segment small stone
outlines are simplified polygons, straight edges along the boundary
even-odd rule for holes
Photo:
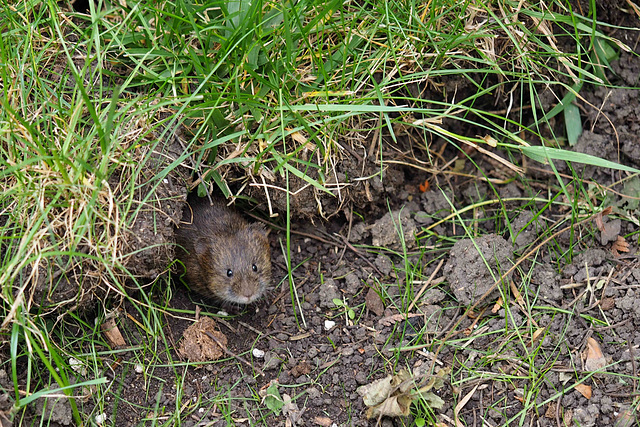
[[[340,299],[340,294],[338,290],[337,286],[334,280],[328,277],[320,287],[318,292],[320,299],[319,305],[323,308],[331,308],[335,307],[334,299]]]
[[[73,370],[78,373],[82,375],[86,375],[87,371],[86,368],[82,362],[76,358],[70,357],[69,360],[69,364],[72,369]]]
[[[327,331],[331,330],[336,324],[336,322],[331,320],[325,320],[324,325],[324,329]]]
[[[281,362],[280,358],[278,357],[276,353],[272,351],[269,351],[265,353],[263,370],[267,371],[270,370],[276,369],[280,366]]]

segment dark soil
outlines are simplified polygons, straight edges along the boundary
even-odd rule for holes
[[[640,274],[635,237],[628,238],[629,252],[615,252],[616,236],[635,236],[637,229],[630,220],[604,219],[601,231],[592,221],[560,234],[492,290],[495,280],[549,234],[543,234],[557,218],[534,216],[541,206],[511,202],[506,205],[511,226],[487,209],[474,223],[475,243],[462,238],[466,230],[446,223],[433,225],[451,213],[450,200],[458,208],[495,195],[484,181],[431,182],[431,190],[421,193],[417,188],[428,176],[409,170],[391,168],[384,183],[366,210],[367,223],[359,221],[359,212],[335,215],[328,221],[298,221],[292,245],[292,261],[299,303],[292,304],[281,245],[285,235],[276,230],[271,235],[275,280],[279,283],[260,303],[235,311],[237,316],[217,324],[229,343],[226,359],[198,367],[169,364],[168,351],[174,361],[184,360],[176,351],[183,333],[193,322],[169,313],[164,318],[168,349],[158,349],[159,361],[130,350],[105,361],[105,372],[121,401],[106,400],[104,412],[115,426],[152,425],[152,419],[182,410],[182,425],[285,425],[286,417],[297,420],[296,425],[373,425],[365,416],[366,408],[356,388],[402,369],[432,366],[451,369],[447,386],[437,391],[446,404],[432,416],[443,425],[454,425],[454,408],[469,391],[472,395],[456,416],[466,425],[525,425],[548,426],[569,425],[594,426],[614,425],[627,417],[629,426],[634,424],[640,349]],[[629,165],[640,167],[640,91],[623,89],[584,89],[583,113],[585,131],[574,149]],[[520,181],[492,185],[501,197],[535,197],[535,190],[526,182],[548,178],[552,186],[557,180],[536,163]],[[416,270],[428,278],[442,259],[442,266],[410,312],[421,315],[407,319],[393,316],[413,302],[403,298]],[[159,300],[172,293],[168,308],[193,310],[196,303],[215,314],[216,306],[187,293],[177,279],[170,291],[153,296]],[[277,380],[280,393],[290,395],[294,404],[287,414],[274,415],[256,396]],[[639,85],[640,59],[623,51],[613,66],[616,80],[625,85]],[[591,376],[585,365],[590,338],[600,343],[608,373]],[[608,186],[625,176],[616,172],[588,167],[581,169],[585,179]],[[613,194],[610,199],[615,215],[637,218],[639,204]],[[140,321],[139,307],[125,305],[118,316],[121,330],[135,330],[133,319]],[[68,425],[73,422],[63,401],[58,401],[50,413],[50,425]],[[504,329],[515,330],[533,322],[543,331],[539,337],[505,338]],[[474,366],[487,349],[499,356],[474,368],[482,374],[467,382],[460,365]],[[409,255],[409,270],[395,254],[404,249],[419,254],[418,248],[429,248],[423,255]],[[521,309],[509,280],[534,308],[531,314]],[[414,425],[412,416],[405,418],[383,418],[382,425]],[[615,190],[638,197],[640,186],[629,181]],[[584,379],[594,392],[589,399],[571,386]],[[631,15],[610,8],[607,16],[614,25]],[[392,348],[422,345],[420,349],[400,353],[396,365]],[[333,300],[344,300],[356,315],[351,320]],[[457,345],[452,341],[440,348],[443,337],[453,340],[465,332],[472,335]],[[148,337],[132,334],[124,337],[131,348]],[[380,246],[390,249],[386,254],[367,250],[351,245]],[[486,171],[495,168],[476,152],[473,157]],[[532,381],[541,381],[536,397],[526,393]],[[221,417],[220,405],[238,416],[233,421]],[[152,265],[143,253],[131,265]],[[146,219],[140,216],[139,237],[145,242],[150,241],[142,231]],[[0,384],[8,388],[6,372],[0,371]],[[477,304],[472,314],[465,315],[465,306]],[[84,410],[92,410],[96,403],[88,398]],[[493,380],[493,375],[503,378],[510,373],[510,382]],[[507,301],[491,311],[500,295]],[[423,285],[416,285],[410,293],[414,298]],[[528,274],[531,286],[520,286]],[[156,365],[150,373],[144,363]],[[168,198],[177,192],[167,187]],[[254,348],[265,354],[255,358]],[[180,213],[172,204],[173,217]]]

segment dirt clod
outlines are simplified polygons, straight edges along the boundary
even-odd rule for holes
[[[415,234],[417,230],[417,226],[412,218],[408,209],[403,209],[399,211],[395,211],[385,214],[382,218],[375,222],[371,229],[372,239],[372,245],[382,247],[398,247],[403,243],[410,248],[415,247]]]
[[[498,235],[493,234],[480,237],[473,240],[469,239],[458,240],[451,250],[450,257],[444,270],[452,291],[460,303],[466,305],[472,304],[492,287],[497,279],[512,266],[513,247],[506,240]],[[488,296],[488,300],[495,298],[498,293],[497,288]],[[503,280],[507,283],[510,279],[510,275]]]

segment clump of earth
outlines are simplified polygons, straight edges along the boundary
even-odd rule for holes
[[[473,239],[462,239],[456,242],[451,249],[444,271],[452,291],[458,301],[464,306],[474,304],[482,297],[487,300],[493,300],[499,295],[500,291],[494,284],[508,284],[512,276],[511,272],[507,273],[513,265],[513,246],[499,235],[490,234]]]

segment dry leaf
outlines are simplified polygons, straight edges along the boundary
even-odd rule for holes
[[[550,419],[555,419],[556,413],[557,402],[551,402],[547,407],[544,417]]]
[[[629,252],[629,244],[622,236],[618,235],[616,241],[612,244],[611,251],[613,255],[617,257],[620,256],[619,252],[625,252],[625,253]]]
[[[332,425],[332,421],[330,418],[321,416],[317,416],[313,418],[313,422],[318,425],[322,427],[329,427]]]
[[[201,362],[215,360],[219,359],[223,354],[223,350],[222,346],[226,347],[227,343],[227,337],[216,329],[216,323],[212,318],[206,317],[200,317],[200,319],[187,328],[184,333],[178,349],[179,354],[193,362]]]
[[[491,311],[494,315],[495,314],[502,308],[503,304],[504,304],[501,296],[500,296],[494,305]]]
[[[510,281],[510,287],[511,291],[517,302],[521,307],[525,307],[525,303],[523,298],[520,292],[513,281]]]
[[[590,399],[592,395],[592,387],[583,383],[579,383],[581,384],[576,384],[575,389],[587,399]]]
[[[466,394],[454,408],[454,417],[456,425],[456,427],[463,427],[464,425],[459,420],[458,413],[459,415],[460,411],[468,402],[475,393],[480,384],[476,384],[476,385],[471,391]]]
[[[444,385],[444,378],[448,373],[449,369],[441,369],[436,376],[430,376],[426,385],[415,392],[413,390],[417,382],[424,380],[424,376],[419,375],[415,377],[407,370],[403,370],[392,376],[388,376],[357,388],[357,392],[363,399],[365,405],[369,407],[366,414],[367,418],[377,418],[381,416],[404,416],[409,415],[412,401],[418,397],[434,409],[441,409],[444,405],[444,401],[429,390]]]
[[[607,311],[613,309],[615,306],[615,298],[608,297],[604,297],[600,302],[600,307],[603,311]]]
[[[590,337],[587,340],[587,347],[583,354],[584,360],[584,366],[586,371],[596,371],[602,369],[606,366],[606,361],[605,357],[602,352],[601,348],[598,342],[594,338]]]
[[[312,370],[312,367],[307,360],[303,360],[295,366],[290,370],[290,374],[295,378],[297,378],[301,376],[301,375],[305,375],[309,374]]]
[[[560,383],[565,384],[566,384],[571,380],[573,379],[573,375],[571,373],[567,372],[559,372],[559,378]]]
[[[603,217],[604,217],[610,214],[612,210],[612,207],[607,207],[607,208],[597,214],[594,218],[594,220],[599,231],[603,231],[604,229],[604,224]]]
[[[282,397],[284,404],[282,408],[282,414],[286,417],[285,424],[294,426],[299,425],[302,416],[305,410],[300,410],[296,402],[292,401],[291,397],[287,394],[283,394]]]
[[[545,332],[546,328],[539,328],[534,331],[531,341],[531,347],[535,343],[543,332]]]
[[[367,409],[366,416],[370,419],[382,416],[394,417],[403,416],[408,416],[410,413],[410,406],[412,402],[412,399],[410,395],[401,394],[399,395],[391,396],[379,405]]]
[[[391,384],[392,376],[388,375],[369,384],[357,388],[357,393],[361,395],[366,406],[373,406],[382,403],[391,391]]]

